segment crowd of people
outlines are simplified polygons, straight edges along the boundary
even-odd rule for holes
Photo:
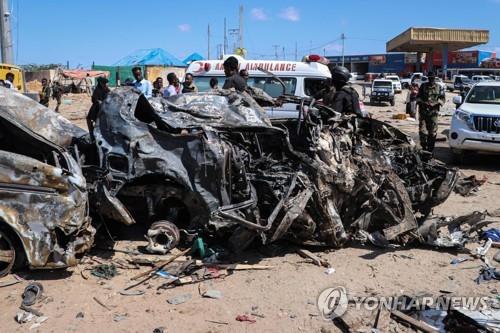
[[[437,130],[437,116],[439,109],[444,103],[444,97],[439,87],[435,82],[435,77],[434,73],[428,73],[429,81],[419,86],[413,83],[409,91],[407,101],[407,113],[414,118],[417,112],[417,106],[419,111],[419,129],[421,148],[433,152]],[[362,117],[368,116],[360,106],[359,95],[349,82],[350,73],[347,68],[340,66],[330,66],[331,79],[324,82],[323,88],[315,94],[314,98],[320,101],[325,105],[342,114],[356,114]],[[164,86],[163,78],[159,77],[152,83],[143,76],[142,67],[134,67],[131,72],[135,80],[126,82],[141,92],[146,98],[157,97],[163,97],[167,98],[181,94],[199,92],[192,73],[186,73],[182,84],[175,73],[169,73],[167,77],[168,85]],[[239,64],[236,57],[228,57],[223,64],[225,79],[222,89],[232,89],[239,92],[247,92],[251,95],[255,95],[254,88],[247,85],[249,74],[245,69],[239,70]],[[87,117],[89,129],[93,128],[99,108],[99,104],[103,102],[110,91],[107,77],[98,77],[92,95],[92,106]],[[58,111],[64,91],[62,86],[57,81],[51,85],[47,78],[42,78],[42,90],[39,95],[41,104],[48,107],[50,96],[57,101],[56,112]],[[9,72],[4,80],[0,80],[0,85],[10,89],[17,89],[14,83],[15,75]],[[212,91],[220,90],[217,78],[211,78],[209,83]],[[275,100],[277,106],[280,100]]]

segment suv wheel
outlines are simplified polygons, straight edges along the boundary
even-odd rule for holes
[[[395,105],[395,100],[393,99],[390,100],[390,105],[393,106]]]

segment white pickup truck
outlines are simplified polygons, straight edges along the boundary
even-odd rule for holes
[[[418,79],[420,79],[424,76],[423,73],[419,72],[416,72],[412,74],[408,77],[400,79],[401,84],[404,89],[408,89],[413,82]]]
[[[471,79],[464,75],[454,75],[453,78],[452,83],[448,83],[447,86],[447,90],[451,92],[457,90],[461,92],[470,90],[475,83]]]

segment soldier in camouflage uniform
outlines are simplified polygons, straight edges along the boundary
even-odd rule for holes
[[[422,149],[431,152],[434,150],[438,127],[438,114],[440,107],[444,105],[445,99],[444,91],[441,88],[435,81],[435,73],[429,73],[428,76],[429,81],[421,85],[417,97],[417,102],[419,105],[419,130],[420,142]]]

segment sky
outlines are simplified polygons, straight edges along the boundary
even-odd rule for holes
[[[211,0],[170,1],[162,0],[8,0],[11,5],[15,63],[20,64],[69,63],[71,68],[88,68],[94,63],[100,65],[111,65],[137,49],[163,48],[181,60],[195,51],[207,57],[208,45],[207,31],[209,23],[211,28],[211,55],[213,59],[217,54],[217,45],[223,43],[224,17],[230,30],[238,27],[239,5],[244,6],[243,27],[243,43],[249,59],[274,59],[276,50],[280,59],[294,60],[296,44],[299,58],[308,53],[340,55],[342,50],[341,33],[345,34],[345,54],[361,54],[384,53],[386,42],[411,26],[490,29],[490,42],[478,48],[500,52],[500,0],[477,0],[472,2],[463,0],[426,0],[412,1],[390,0],[281,0],[255,0],[251,1]],[[229,36],[229,47],[233,45],[233,38]]]

